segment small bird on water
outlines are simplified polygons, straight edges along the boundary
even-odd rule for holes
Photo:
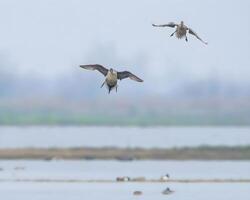
[[[174,193],[173,189],[172,191],[168,186],[162,193],[162,194],[166,195]]]
[[[142,195],[142,191],[135,191],[134,190],[133,195],[139,196],[140,195]]]
[[[112,68],[108,69],[101,65],[97,64],[92,64],[90,65],[80,65],[80,67],[89,70],[96,70],[103,74],[106,77],[105,80],[101,86],[101,88],[106,84],[107,87],[109,92],[114,88],[116,89],[116,93],[117,91],[117,86],[118,88],[117,82],[118,78],[120,80],[127,78],[131,78],[130,79],[138,82],[142,82],[144,81],[133,74],[131,72],[127,71],[118,72],[113,69]]]
[[[167,27],[176,28],[175,32],[173,32],[170,36],[172,37],[175,33],[175,36],[179,39],[183,39],[181,38],[185,37],[185,40],[188,41],[187,37],[187,33],[189,33],[193,35],[202,42],[207,45],[208,43],[204,41],[190,28],[185,25],[183,21],[182,20],[180,24],[173,23],[175,22],[171,22],[167,24],[162,24],[158,25],[156,24],[152,24],[152,26],[157,27]]]
[[[116,180],[118,182],[126,182],[131,180],[130,177],[126,176],[122,177],[117,177]]]
[[[170,177],[169,174],[167,174],[165,175],[160,177],[161,182],[162,181],[166,181],[169,180]]]

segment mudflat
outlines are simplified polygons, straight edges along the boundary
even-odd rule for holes
[[[250,146],[244,147],[205,147],[183,148],[174,148],[168,149],[154,148],[150,149],[138,148],[114,148],[110,147],[104,148],[51,148],[47,149],[43,148],[33,148],[11,149],[0,149],[0,159],[42,159],[46,160],[57,159],[84,159],[89,160],[93,159],[114,160],[250,160]]]

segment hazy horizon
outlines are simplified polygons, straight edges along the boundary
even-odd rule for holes
[[[121,105],[128,105],[122,112],[129,113],[131,108],[135,110],[144,110],[148,108],[152,112],[160,110],[156,102],[166,111],[165,116],[167,116],[169,107],[177,113],[183,108],[178,105],[184,105],[192,113],[200,109],[208,116],[210,108],[217,112],[223,112],[226,116],[231,112],[237,115],[243,112],[249,118],[246,112],[250,109],[250,78],[250,62],[249,58],[250,46],[249,1],[213,1],[198,2],[194,0],[186,1],[182,0],[172,1],[135,1],[129,0],[122,2],[111,0],[103,2],[97,1],[63,0],[30,1],[0,0],[0,21],[2,28],[0,35],[0,109],[8,113],[17,110],[30,108],[34,113],[37,108],[44,110],[71,109],[73,105],[87,106],[82,115],[96,106],[103,112],[111,105],[115,105],[115,110],[120,110]],[[119,81],[118,94],[113,91],[109,96],[104,88],[100,89],[104,77],[100,74],[79,68],[79,64],[89,64],[97,63],[120,70],[129,70],[143,79],[144,83],[139,83],[128,80]],[[152,27],[151,23],[166,23],[171,21],[178,22],[182,20],[196,32],[199,36],[208,42],[207,46],[192,36],[188,35],[189,43],[170,36],[174,29]]]

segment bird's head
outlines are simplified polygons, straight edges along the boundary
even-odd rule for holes
[[[110,71],[113,75],[113,70],[114,69],[110,68]]]
[[[183,26],[184,24],[184,22],[182,20],[180,25]]]

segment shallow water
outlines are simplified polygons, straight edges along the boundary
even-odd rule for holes
[[[6,160],[0,162],[0,167],[4,170],[0,172],[0,180],[7,179],[9,181],[0,182],[0,189],[1,199],[12,200],[58,200],[80,200],[84,199],[93,200],[103,200],[152,199],[157,200],[166,199],[183,199],[187,200],[200,199],[209,200],[213,199],[228,200],[236,200],[234,199],[246,200],[250,200],[250,183],[176,183],[166,182],[162,183],[116,182],[111,183],[61,182],[17,182],[14,180],[30,179],[28,180],[46,179],[69,180],[104,179],[115,180],[116,176],[120,176],[127,175],[132,177],[141,176],[158,179],[163,174],[169,173],[172,179],[180,178],[193,179],[197,178],[202,179],[210,179],[215,178],[222,179],[226,178],[241,179],[250,179],[250,162],[212,161],[137,161],[128,162],[108,161],[16,161],[10,161]],[[176,191],[170,195],[162,195],[161,193],[166,187],[170,187],[170,189]],[[134,190],[139,190],[143,192],[143,196],[132,196]]]
[[[146,183],[95,183],[73,183],[69,184],[65,183],[1,183],[0,191],[1,195],[1,198],[8,200],[52,200],[81,200],[85,199],[92,200],[113,200],[144,199],[149,200],[174,199],[172,200],[179,199],[192,200],[196,199],[209,200],[233,200],[237,199],[242,200],[249,200],[250,196],[250,189],[249,191],[250,184],[192,184]],[[161,192],[167,187],[169,187],[176,192],[169,195],[162,195]],[[143,196],[133,196],[133,191],[140,190],[143,192]]]
[[[176,179],[250,179],[250,161],[171,161],[130,161],[126,162],[120,161],[63,161],[65,160],[57,161],[28,161],[24,160],[16,161],[10,161],[6,160],[4,161],[0,161],[0,167],[4,169],[0,173],[0,178],[13,180],[18,179],[39,179],[86,180],[115,180],[116,177],[121,176],[127,176],[134,177],[143,176],[149,179],[158,179],[161,175],[170,174],[171,178]],[[16,166],[21,169],[16,170]]]
[[[203,145],[208,145],[212,146],[221,145],[229,146],[246,145],[250,145],[250,127],[238,128],[240,127],[161,127],[149,127],[145,128],[135,127],[0,127],[0,148],[11,148],[34,147],[41,147],[43,148],[52,147],[108,147],[112,146],[119,147],[136,147],[149,148],[156,147],[161,148],[182,147],[186,146],[191,147]]]

